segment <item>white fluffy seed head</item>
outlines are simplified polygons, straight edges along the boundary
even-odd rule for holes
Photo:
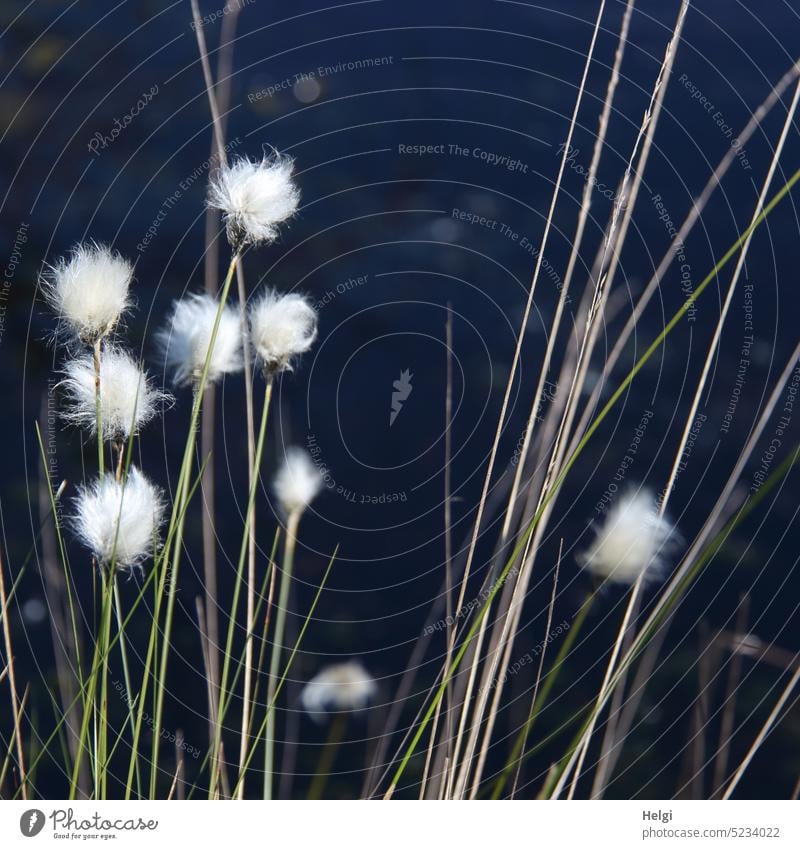
[[[158,339],[166,360],[167,368],[172,371],[175,384],[179,386],[190,386],[201,377],[206,359],[219,306],[218,301],[207,294],[193,294],[175,302],[167,326],[159,332]],[[215,382],[224,375],[237,372],[243,367],[242,352],[241,323],[237,308],[227,304],[222,312],[207,374],[207,385]]]
[[[274,483],[274,489],[279,503],[283,511],[288,515],[302,513],[319,493],[323,485],[323,478],[322,474],[306,451],[298,447],[292,447],[287,450],[283,464],[276,475]]]
[[[114,561],[119,568],[130,569],[138,566],[154,553],[165,510],[161,492],[136,468],[132,466],[125,482],[117,481],[114,476],[109,474],[80,489],[71,523],[77,536],[101,565],[108,566]]]
[[[90,243],[77,246],[68,258],[62,258],[42,276],[40,283],[47,301],[58,317],[60,330],[89,344],[94,344],[97,340],[106,336],[113,330],[122,314],[132,305],[129,290],[133,272],[133,266],[120,255],[104,245]]]
[[[156,388],[149,377],[129,353],[120,348],[108,347],[102,352],[100,371],[100,398],[103,439],[108,440],[127,440],[131,433],[136,433],[157,414],[160,407],[172,400],[169,394]],[[68,360],[63,367],[64,379],[60,384],[65,394],[65,405],[61,413],[62,418],[69,423],[87,429],[94,434],[97,426],[96,409],[95,371],[92,354],[84,354]]]
[[[647,580],[656,580],[662,576],[666,558],[673,545],[677,542],[677,534],[673,526],[666,517],[660,515],[655,497],[647,489],[627,492],[613,504],[600,527],[595,529],[596,538],[588,551],[582,555],[584,566],[599,577],[616,583],[633,584],[642,576]]]
[[[287,369],[291,370],[293,360],[310,349],[317,335],[317,315],[309,300],[298,294],[281,295],[273,290],[266,290],[249,308],[250,337],[257,360],[265,371],[273,374]]]
[[[245,157],[236,158],[228,165],[220,168],[210,183],[208,197],[209,206],[222,211],[226,225],[229,242],[236,250],[246,244],[255,244],[274,241],[278,235],[278,225],[290,218],[297,211],[301,193],[292,179],[294,164],[291,158],[275,154],[260,161],[252,161]]]
[[[325,667],[310,681],[305,685],[301,693],[301,701],[304,708],[315,721],[319,721],[325,713],[343,711],[357,711],[365,709],[377,693],[377,684],[358,660],[352,660],[345,663],[335,664]]]

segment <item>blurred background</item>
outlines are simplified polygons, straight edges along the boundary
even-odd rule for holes
[[[304,795],[327,733],[299,710],[298,689],[325,664],[358,656],[380,685],[378,705],[350,721],[325,795],[357,797],[364,779],[363,766],[443,580],[443,511],[447,312],[453,314],[453,540],[458,552],[469,539],[527,293],[598,8],[593,0],[473,3],[368,0],[339,4],[201,0],[211,68],[231,87],[224,128],[229,152],[258,157],[274,148],[295,157],[302,209],[274,246],[249,252],[243,265],[251,295],[265,285],[308,293],[320,311],[320,339],[297,371],[278,384],[260,498],[259,564],[266,563],[276,524],[269,481],[288,444],[303,444],[326,470],[326,490],[303,520],[290,627],[296,633],[335,546],[339,556],[291,675],[279,718],[293,744],[281,748],[285,795]],[[31,556],[10,613],[19,677],[30,687],[28,721],[46,737],[55,675],[46,574],[48,549],[39,536],[42,463],[34,422],[44,430],[51,481],[69,480],[65,511],[95,447],[57,421],[57,371],[64,352],[47,340],[54,323],[35,287],[42,267],[88,237],[111,244],[136,263],[136,301],[124,335],[162,382],[166,380],[153,338],[174,298],[204,288],[205,192],[213,147],[209,109],[190,2],[4,2],[0,11],[0,245],[5,266],[0,301],[3,562],[13,578]],[[737,631],[772,648],[766,657],[743,657],[731,759],[741,758],[775,702],[800,643],[796,473],[737,530],[694,587],[672,624],[607,795],[661,798],[712,793],[710,769],[697,778],[697,765],[717,747],[727,672],[708,681],[708,669],[729,663]],[[793,63],[800,38],[799,4],[696,0],[690,8],[616,283],[615,306],[592,367],[597,373],[638,295],[671,243],[668,219],[677,226],[757,106]],[[559,496],[517,640],[521,656],[542,640],[554,558],[565,540],[555,622],[571,619],[591,584],[575,557],[592,539],[589,526],[644,417],[648,422],[626,479],[659,492],[664,487],[731,273],[725,271],[651,361],[601,428]],[[794,198],[787,200],[756,236],[701,409],[706,418],[669,504],[684,539],[691,541],[734,466],[764,401],[797,341],[798,225]],[[625,3],[607,2],[531,315],[500,445],[497,478],[507,467],[522,436],[567,259]],[[791,88],[742,149],[685,245],[687,272],[673,262],[614,373],[607,395],[684,300],[749,222],[786,113]],[[574,287],[576,299],[585,285],[678,14],[679,2],[640,3],[633,13],[629,41]],[[199,509],[189,516],[165,726],[202,751],[207,744],[205,688],[194,607],[202,588]],[[241,533],[247,478],[241,375],[218,391],[217,521],[224,624]],[[623,611],[621,593],[610,589],[592,614],[537,730],[543,736],[596,691]],[[800,712],[789,709],[738,788],[747,797],[788,797],[800,776]],[[168,490],[175,484],[191,398],[179,391],[176,406],[144,434],[136,450],[143,468]],[[511,679],[488,774],[501,767],[528,709],[533,669]],[[439,634],[424,654],[392,752],[441,666],[443,639]],[[547,768],[569,739],[563,733],[524,764],[519,796],[535,796]],[[745,284],[752,284],[754,342],[733,420],[725,424],[745,336]],[[70,562],[90,634],[92,577],[87,555],[70,543]],[[56,760],[42,761],[35,783],[43,795],[64,796],[66,781]],[[800,145],[793,127],[774,186],[797,168]],[[800,440],[798,411],[777,445],[777,465]],[[492,523],[477,549],[475,579],[480,582],[498,527]],[[771,424],[742,481],[745,492],[775,434]],[[411,390],[391,422],[394,384],[407,371]],[[133,650],[142,653],[148,624],[137,617],[130,626]],[[0,732],[8,742],[10,717],[6,695],[0,701]],[[200,762],[189,757],[188,779]]]

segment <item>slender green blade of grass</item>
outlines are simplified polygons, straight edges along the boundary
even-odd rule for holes
[[[450,681],[493,602],[494,598],[509,572],[520,555],[550,502],[558,492],[567,475],[589,441],[636,376],[721,270],[800,179],[799,168],[764,208],[762,212],[743,232],[686,300],[646,350],[614,392],[598,415],[592,422],[541,501],[540,505],[485,600],[467,633],[463,643],[450,666],[404,755],[393,777],[387,796],[392,795]]]

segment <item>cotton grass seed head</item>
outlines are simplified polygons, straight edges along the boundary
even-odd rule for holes
[[[208,203],[210,207],[221,210],[226,224],[228,240],[235,250],[247,244],[257,244],[274,241],[278,235],[278,225],[290,218],[296,211],[299,204],[300,193],[292,178],[294,165],[292,158],[276,155],[257,161],[252,161],[245,157],[237,158],[217,171],[209,186]]]
[[[149,377],[129,353],[120,348],[108,347],[102,353],[100,371],[100,398],[103,439],[108,440],[127,440],[131,433],[138,433],[142,427],[155,417],[161,407],[172,400],[170,395],[156,388]],[[92,354],[84,354],[68,360],[63,367],[64,379],[61,384],[65,394],[65,406],[61,413],[63,419],[69,423],[96,433],[96,409],[95,372]]]
[[[643,575],[645,580],[657,580],[663,573],[666,558],[677,539],[677,533],[667,518],[660,515],[655,497],[649,490],[629,491],[612,505],[600,527],[595,529],[596,537],[591,547],[582,557],[584,566],[600,578],[616,583],[633,584]]]
[[[46,299],[59,318],[59,330],[88,344],[93,344],[110,333],[114,329],[122,314],[132,305],[129,290],[133,272],[133,266],[120,255],[104,245],[88,243],[77,246],[69,257],[58,260],[41,279],[41,285]]]
[[[292,447],[287,450],[283,464],[276,475],[274,483],[275,492],[279,503],[283,511],[288,515],[302,513],[319,493],[323,485],[323,478],[322,474],[306,451],[298,447]]]
[[[131,569],[141,565],[154,552],[165,509],[161,493],[137,468],[132,467],[126,481],[117,481],[113,475],[107,475],[80,489],[71,523],[77,536],[101,565],[107,566],[114,562],[121,569]]]
[[[345,663],[335,664],[325,667],[310,681],[305,685],[301,693],[301,702],[304,708],[315,721],[319,721],[326,713],[344,711],[359,711],[365,709],[377,693],[377,684],[358,660],[352,660]]]
[[[173,372],[173,378],[176,386],[190,386],[200,379],[208,352],[219,305],[217,300],[206,294],[191,294],[175,302],[167,326],[158,333],[158,340],[165,357],[167,368]],[[214,383],[224,375],[237,372],[243,367],[240,317],[236,308],[227,304],[222,312],[207,374],[207,384]]]
[[[273,290],[266,290],[249,308],[250,335],[256,358],[266,373],[273,374],[285,370],[291,370],[293,360],[310,349],[317,335],[317,315],[309,300],[298,294],[281,295]]]

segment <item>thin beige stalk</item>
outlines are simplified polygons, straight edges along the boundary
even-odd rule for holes
[[[191,0],[193,21],[212,119],[213,134],[212,151],[224,165],[228,160],[224,142],[231,85],[234,37],[241,6],[233,5],[226,10],[222,25],[215,86],[210,65],[204,31],[197,0]],[[209,708],[209,731],[212,744],[215,736],[214,719],[218,711],[219,661],[219,620],[217,598],[217,571],[216,540],[213,517],[215,510],[215,480],[213,464],[209,463],[204,471],[203,488],[205,507],[203,514],[203,542],[207,632],[209,647],[209,673],[211,677]],[[255,442],[254,409],[248,337],[246,333],[244,273],[241,264],[237,268],[237,285],[243,324],[245,386],[248,450],[248,487],[252,484],[254,472]],[[206,213],[205,289],[210,294],[216,294],[218,280],[218,237],[219,215],[217,210],[208,207]],[[213,449],[215,426],[215,389],[211,386],[207,393],[207,403],[203,409],[201,445],[204,456],[208,456]],[[249,575],[254,583],[255,563],[255,514],[250,528]],[[250,655],[245,684],[245,711],[249,710],[250,672],[252,659]],[[248,610],[252,611],[252,599],[248,595]]]
[[[452,649],[455,638],[455,623],[453,615],[452,541],[451,480],[452,434],[451,430],[452,408],[452,306],[448,304],[447,311],[446,334],[445,443],[444,474],[444,504],[445,572],[445,604],[447,629],[446,638],[445,668],[449,667],[452,659]],[[420,786],[419,799],[425,799],[428,775],[436,743],[438,726],[443,703],[439,703],[434,718]],[[447,690],[444,739],[439,745],[444,747],[448,752],[452,739],[452,710],[453,689],[450,683]]]
[[[608,687],[630,623],[635,612],[638,608],[638,603],[644,580],[645,573],[643,572],[632,587],[628,604],[613,647],[598,697],[598,705]],[[596,708],[592,715],[575,769],[573,780],[568,793],[568,798],[573,800],[582,768],[588,751],[590,740],[600,713],[600,709]],[[557,798],[567,779],[567,773],[564,771],[554,792],[552,798]]]
[[[615,202],[611,225],[605,239],[600,265],[600,272],[587,318],[577,366],[567,398],[566,410],[559,429],[551,462],[542,492],[546,492],[548,482],[557,469],[561,468],[567,445],[566,437],[570,432],[599,330],[602,316],[613,282],[620,255],[619,246],[624,243],[630,223],[656,129],[688,6],[688,0],[683,1],[651,95],[650,103],[644,117]],[[527,588],[533,563],[531,558],[530,567],[524,569],[518,580]],[[641,144],[641,150],[634,178],[630,180],[631,172]],[[537,536],[543,535],[546,519],[537,529]],[[609,268],[604,272],[606,256],[610,256]],[[521,605],[516,614],[517,624],[521,613]],[[622,212],[618,234],[616,226]]]
[[[772,729],[785,705],[800,680],[800,664],[796,669],[777,702],[733,776],[722,796],[723,800],[729,800],[746,770],[752,761],[755,755]]]
[[[17,755],[17,763],[22,799],[27,800],[26,776],[20,707],[18,700],[14,658],[9,623],[9,615],[8,600],[6,592],[2,554],[0,554],[0,603],[2,607],[3,636],[5,645],[14,733]]]
[[[298,527],[302,512],[294,511],[287,517],[283,567],[280,577],[279,594],[269,671],[267,698],[267,704],[270,709],[266,719],[265,744],[264,799],[272,799],[274,763],[274,751],[276,722],[274,704],[278,683],[278,673],[283,647],[283,642],[296,545]]]
[[[594,51],[602,17],[605,9],[605,0],[601,0],[584,66],[581,80],[574,106],[545,225],[517,341],[490,455],[467,558],[456,609],[460,609],[463,603],[484,510],[509,401],[520,357],[533,299],[541,268],[565,169],[590,67],[594,56]],[[450,769],[455,775],[464,727],[464,719],[469,710],[474,672],[471,672],[461,709],[462,717],[456,739]],[[475,656],[477,662],[480,654],[477,650]]]
[[[625,652],[619,666],[624,672],[634,660],[643,637],[659,625],[662,612],[681,586],[718,524],[718,520],[758,442],[778,402],[785,384],[800,358],[800,342],[798,342],[775,386],[739,458],[720,495],[687,554],[636,635],[629,650]],[[619,682],[621,676],[619,672],[598,699],[595,710],[601,711]],[[585,741],[585,729],[569,757],[562,774],[569,774]]]
[[[653,671],[668,630],[666,623],[651,640],[638,667],[632,686],[630,698],[622,705],[624,679],[621,678],[621,685],[615,688],[609,718],[615,718],[618,711],[622,710],[621,716],[608,724],[601,748],[601,752],[590,795],[590,799],[602,799],[622,749],[616,741],[625,739],[635,716],[644,693],[645,685]],[[623,676],[628,671],[626,667],[622,672]],[[629,646],[625,646],[626,653]]]
[[[540,521],[536,528],[530,554],[519,572],[521,583],[507,581],[499,606],[499,612],[493,628],[488,655],[492,657],[502,650],[500,668],[508,668],[513,646],[513,636],[517,633],[521,611],[521,606],[511,607],[514,598],[519,596],[521,586],[526,593],[535,556],[548,524],[553,505],[548,505],[542,513]],[[560,455],[555,449],[551,454],[543,480],[527,484],[528,496],[524,509],[519,518],[518,526],[521,531],[541,507],[547,492],[547,485],[553,478],[556,462]],[[564,408],[571,400],[564,392],[563,406],[557,395],[545,420],[543,446],[553,440],[554,449],[558,448],[556,423]],[[494,689],[494,696],[483,733],[482,750],[487,750],[491,739],[503,689],[502,680]],[[571,344],[562,366],[558,382],[560,386],[566,382],[565,376],[576,373],[580,345],[574,334]],[[576,327],[583,325],[588,317],[592,292],[587,289],[580,302]],[[593,263],[591,278],[596,280],[606,248],[601,245]],[[484,669],[481,687],[485,687],[491,669],[487,664]],[[476,772],[476,780],[480,780],[484,763],[480,760]],[[514,617],[510,628],[506,628],[506,617],[509,613]],[[606,240],[611,235],[611,223],[606,228]],[[505,639],[504,647],[500,639]],[[520,462],[524,462],[526,458],[522,457]]]
[[[723,789],[728,764],[730,748],[734,730],[738,686],[740,681],[743,658],[741,653],[734,650],[730,659],[724,702],[725,707],[720,724],[719,741],[715,759],[712,780],[712,798],[718,798]],[[742,634],[747,626],[747,622],[749,611],[749,600],[746,595],[741,601],[736,623],[736,633]]]
[[[559,551],[554,572],[553,585],[542,645],[542,650],[539,662],[531,700],[531,706],[529,716],[534,712],[542,678],[545,656],[552,625],[553,613],[557,595],[558,581],[563,551],[563,537],[559,544]],[[470,797],[473,800],[477,795],[486,754],[488,750],[488,739],[481,754],[481,759],[478,766]],[[523,759],[519,757],[511,792],[511,800],[515,795]],[[522,739],[521,750],[524,751],[528,735],[527,730]]]
[[[252,486],[257,473],[255,458],[256,446],[251,346],[247,318],[247,295],[242,264],[238,263],[236,271],[243,352],[248,469],[248,491]],[[224,131],[219,103],[215,94],[213,79],[197,0],[192,0],[192,12],[214,131],[218,155],[222,163],[226,165],[227,157],[224,142]],[[257,508],[252,504],[248,534],[248,559],[246,605],[246,632],[251,636],[255,626],[254,622],[256,569]],[[249,637],[246,648],[243,692],[241,758],[243,763],[246,752],[246,740],[250,714],[250,696],[252,689],[253,657],[253,642]],[[226,28],[223,44],[227,51],[220,55],[220,70],[225,81],[225,100],[227,101],[230,85],[230,66],[224,73],[223,58],[229,64],[231,55],[232,36],[240,9],[237,7],[231,21]],[[244,792],[244,780],[240,784],[240,793]]]
[[[570,451],[574,449],[597,407],[607,376],[612,372],[632,333],[636,328],[646,307],[657,290],[665,273],[673,261],[676,249],[681,246],[699,219],[714,192],[721,184],[722,179],[736,159],[738,150],[746,144],[765,117],[779,100],[788,85],[800,75],[800,64],[796,63],[781,79],[767,98],[760,104],[738,136],[740,146],[732,146],[720,161],[699,195],[692,203],[686,218],[676,234],[658,266],[639,297],[630,316],[620,332],[604,365],[602,378],[598,381],[585,405],[584,412],[574,433]]]
[[[709,348],[677,451],[659,509],[659,515],[664,516],[670,496],[675,484],[684,450],[687,443],[716,353],[737,284],[746,259],[753,234],[752,229],[741,249]],[[790,107],[769,168],[750,221],[751,226],[762,213],[778,164],[782,152],[800,100],[800,82],[798,82]],[[572,798],[587,751],[591,735],[591,730],[581,750],[569,798]],[[597,718],[596,713],[590,722],[592,731]],[[604,687],[611,676],[607,673]],[[634,618],[638,609],[631,611]]]
[[[504,519],[501,535],[503,541],[507,540],[521,483],[522,474],[533,436],[538,410],[542,400],[558,333],[587,223],[600,160],[605,144],[611,111],[620,75],[620,70],[625,51],[635,0],[628,0],[622,22],[614,62],[598,124],[598,129],[588,173],[584,186],[579,214],[566,271],[556,309],[548,336],[548,342],[541,367],[539,380],[524,438]]]

